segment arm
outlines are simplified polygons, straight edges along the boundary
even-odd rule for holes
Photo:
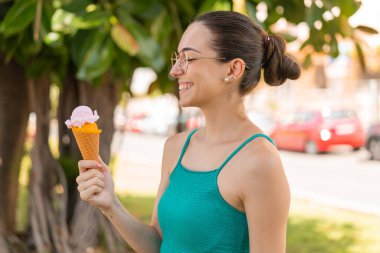
[[[245,178],[248,178],[243,185],[243,190],[242,197],[244,204],[248,222],[250,245],[250,251],[257,253],[285,253],[286,249],[286,232],[290,201],[290,193],[288,183],[277,151],[272,147],[267,151],[258,153],[252,158],[252,164],[256,164],[248,169],[246,173],[248,173]]]
[[[108,167],[101,160],[101,164],[94,161],[83,160],[78,163],[80,174],[77,179],[78,186],[78,190],[82,199],[99,208],[102,212],[111,222],[129,245],[138,252],[159,252],[161,243],[161,230],[158,223],[157,216],[157,204],[167,186],[169,181],[170,169],[174,165],[173,150],[173,136],[167,140],[165,144],[162,165],[162,172],[161,179],[153,212],[151,225],[145,224],[130,214],[122,205],[117,198],[114,192],[114,183]]]

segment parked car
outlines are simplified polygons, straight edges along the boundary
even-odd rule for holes
[[[361,123],[353,110],[347,110],[319,109],[317,110],[301,110],[288,115],[283,119],[277,123],[271,135],[271,137],[275,142],[278,148],[282,149],[298,151],[303,151],[307,153],[315,154],[324,152],[328,152],[331,147],[337,145],[350,145],[355,150],[361,149],[365,142],[365,134],[361,125]]]
[[[374,160],[379,160],[380,162],[380,123],[378,123],[370,126],[367,133],[366,147],[370,154],[370,158]]]

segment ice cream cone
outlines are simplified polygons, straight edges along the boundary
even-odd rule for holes
[[[72,130],[79,148],[81,153],[84,160],[97,160],[99,155],[99,138],[101,130],[97,128],[96,122],[91,124],[86,124],[81,127],[73,127]]]
[[[99,152],[99,136],[101,131],[95,122],[99,119],[99,117],[96,111],[92,112],[90,108],[86,106],[79,106],[73,110],[73,111],[70,119],[64,123],[71,129],[73,133],[81,153],[84,160],[98,160]]]

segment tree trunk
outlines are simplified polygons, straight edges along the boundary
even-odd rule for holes
[[[0,252],[14,252],[10,248],[18,248],[14,245],[18,241],[15,235],[16,214],[16,210],[18,195],[18,190],[19,186],[18,181],[21,158],[22,157],[29,112],[30,112],[27,91],[27,82],[23,69],[13,62],[11,62],[7,65],[3,65],[3,58],[0,53]],[[22,252],[20,248],[18,252]]]
[[[74,252],[86,252],[87,249],[94,248],[99,244],[100,232],[103,232],[110,252],[126,252],[125,244],[121,238],[102,214],[95,208],[82,201],[78,196],[76,187],[75,178],[78,174],[77,161],[82,159],[73,136],[64,123],[70,116],[73,109],[79,105],[87,105],[92,109],[98,111],[100,118],[97,125],[102,129],[102,133],[100,137],[100,154],[105,163],[108,163],[110,159],[110,150],[112,138],[114,132],[113,117],[114,109],[120,98],[120,83],[113,83],[110,79],[109,75],[105,75],[99,86],[95,88],[87,82],[79,82],[75,78],[73,73],[68,78],[60,94],[58,113],[60,144],[59,144],[61,164],[65,164],[65,170],[69,183],[69,203],[68,218],[71,230],[70,245]]]
[[[31,234],[37,253],[54,252],[65,253],[71,252],[68,246],[68,230],[66,220],[67,197],[66,180],[62,169],[52,155],[49,147],[50,107],[50,80],[46,75],[40,78],[29,82],[29,91],[33,109],[35,111],[37,121],[35,141],[31,152],[32,162],[32,167],[30,176],[29,193],[29,215]]]

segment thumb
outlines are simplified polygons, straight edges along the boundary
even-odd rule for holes
[[[102,159],[99,154],[98,158],[98,162],[100,166],[103,170],[104,171],[108,170],[109,172],[109,167],[107,165]]]

